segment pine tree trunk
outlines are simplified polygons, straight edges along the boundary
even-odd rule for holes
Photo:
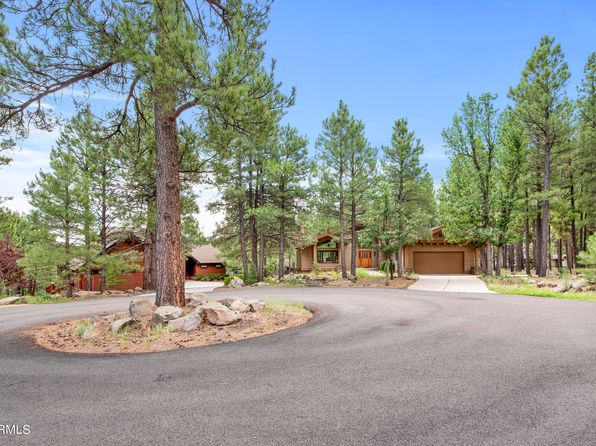
[[[541,231],[539,240],[540,250],[540,267],[538,271],[538,277],[546,277],[548,264],[549,243],[549,199],[545,197],[542,201],[541,208]],[[543,190],[544,194],[548,194],[550,189],[551,152],[551,148],[550,143],[546,143],[544,149],[544,175]]]
[[[278,278],[282,278],[285,273],[285,227],[283,219],[281,219],[279,227],[279,241],[278,264]],[[283,203],[282,205],[282,213],[283,211]]]
[[[389,286],[390,280],[390,266],[392,262],[391,260],[391,256],[387,254],[387,252],[384,253],[384,254],[386,262],[385,275],[385,286]]]
[[[502,264],[503,252],[503,247],[500,243],[497,247],[496,258],[495,271],[495,275],[498,277],[502,276],[501,275]]]
[[[155,235],[151,229],[148,226],[145,231],[145,241],[143,247],[143,257],[144,261],[143,270],[143,288],[146,290],[154,290],[155,288]]]
[[[350,273],[352,277],[356,277],[357,260],[358,244],[357,234],[356,227],[356,204],[352,197],[351,206],[351,236],[352,240],[351,247],[351,258]]]
[[[65,289],[67,298],[73,298],[72,273],[70,262],[70,223],[68,220],[65,224],[65,237],[64,248],[65,256],[68,260],[69,264],[68,262],[65,266],[66,275],[65,273]]]
[[[567,266],[571,274],[574,274],[575,265],[569,260],[573,255],[573,246],[572,241],[570,236],[568,235],[565,239],[565,244],[567,256]]]
[[[248,276],[248,258],[246,242],[245,225],[245,221],[244,216],[245,212],[243,199],[241,198],[238,204],[238,213],[239,235],[239,239],[241,254],[242,265],[244,280],[247,280]]]
[[[403,278],[403,247],[401,246],[400,245],[397,251],[397,274],[398,278]]]
[[[562,269],[563,253],[563,247],[562,238],[558,238],[557,243],[557,258],[558,256],[557,263],[557,272],[560,273]]]
[[[107,255],[107,186],[105,178],[106,178],[107,174],[105,167],[102,172],[101,195],[100,228],[100,233],[101,255],[103,260],[105,260]],[[99,289],[101,293],[105,292],[107,286],[106,273],[106,269],[104,265],[100,272],[100,280]]]
[[[173,108],[165,106],[161,102],[159,93],[154,99],[154,107],[157,155],[157,170],[156,181],[157,201],[156,256],[157,260],[156,283],[156,305],[173,305],[181,307],[185,305],[183,255],[181,236],[179,154],[175,112]]]
[[[541,243],[542,237],[542,229],[541,216],[537,215],[535,223],[536,229],[536,236],[534,240],[534,265],[535,273],[538,275],[542,267],[542,241]]]
[[[340,258],[341,270],[342,278],[347,278],[346,260],[345,249],[345,245],[344,224],[345,226],[344,217],[344,210],[343,197],[339,204],[339,220],[340,230],[339,228],[340,236]]]
[[[258,276],[258,281],[263,281],[265,274],[265,235],[262,227],[259,231],[259,253]]]
[[[489,239],[485,243],[486,263],[486,267],[485,274],[489,276],[493,276],[493,254],[492,243]]]

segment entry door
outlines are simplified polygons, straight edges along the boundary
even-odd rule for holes
[[[414,272],[420,274],[464,274],[464,251],[461,252],[414,252]]]

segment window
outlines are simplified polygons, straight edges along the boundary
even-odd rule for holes
[[[329,241],[322,241],[317,244],[317,247],[320,249],[336,249],[338,248],[338,244],[337,242],[332,240],[327,240]]]
[[[324,251],[317,251],[317,262],[320,263],[338,263],[338,251],[336,250],[326,250]]]
[[[207,265],[203,264],[201,264],[201,268],[206,269],[207,267]]]
[[[220,264],[216,264],[215,267],[220,268],[223,266]]]

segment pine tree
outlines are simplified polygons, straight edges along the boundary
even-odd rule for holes
[[[180,159],[178,133],[178,122],[185,111],[198,107],[210,113],[219,113],[223,98],[241,93],[261,97],[270,84],[268,75],[261,64],[264,57],[261,36],[266,27],[269,6],[210,0],[200,4],[191,4],[178,0],[159,0],[144,3],[123,1],[102,2],[101,7],[89,7],[88,2],[64,0],[34,0],[28,5],[16,0],[5,2],[4,11],[18,15],[17,20],[23,25],[17,30],[18,42],[8,39],[6,32],[0,33],[0,47],[5,63],[1,82],[7,88],[0,90],[0,131],[12,128],[25,135],[30,124],[47,129],[52,123],[41,103],[42,99],[76,84],[85,87],[93,84],[126,96],[119,114],[122,118],[115,126],[114,133],[118,133],[128,115],[131,103],[135,104],[141,92],[150,89],[152,97],[156,145],[156,305],[170,304],[184,306],[184,274],[181,261],[182,253],[180,206]],[[259,82],[248,87],[245,81],[249,74]]]
[[[518,118],[525,128],[536,156],[540,163],[537,170],[537,183],[540,190],[539,199],[540,213],[537,219],[536,233],[537,252],[535,258],[537,273],[540,277],[545,277],[548,266],[549,236],[549,212],[550,208],[553,154],[557,147],[567,142],[570,132],[571,104],[567,98],[565,89],[570,75],[560,45],[554,43],[554,39],[544,36],[541,40],[539,46],[535,48],[522,73],[520,83],[514,88],[510,89],[509,95],[516,103],[515,109]]]
[[[384,156],[383,161],[384,175],[392,187],[394,204],[393,205],[394,215],[392,220],[394,236],[394,241],[397,246],[397,269],[398,277],[403,277],[403,246],[418,240],[429,227],[433,212],[432,205],[434,201],[432,190],[428,191],[428,185],[425,181],[426,166],[421,164],[420,157],[424,150],[420,140],[415,138],[414,133],[408,130],[407,120],[403,118],[394,122],[390,147],[383,147]]]
[[[452,126],[442,131],[444,141],[449,150],[451,163],[442,186],[440,197],[440,206],[445,227],[445,234],[448,239],[458,242],[472,242],[483,246],[483,261],[485,274],[491,275],[493,271],[492,241],[494,236],[493,226],[494,180],[497,147],[498,113],[494,106],[495,95],[486,92],[477,99],[468,95],[461,107],[461,111],[453,117]]]
[[[83,224],[85,215],[81,204],[85,199],[84,195],[85,191],[81,186],[80,175],[77,170],[75,157],[62,147],[56,146],[50,153],[50,163],[51,172],[40,172],[25,192],[31,205],[38,214],[41,222],[47,227],[54,238],[52,244],[53,250],[46,249],[47,254],[41,255],[45,245],[35,245],[31,251],[27,251],[25,262],[30,264],[36,262],[31,258],[37,254],[41,260],[58,267],[60,278],[63,282],[67,297],[73,297],[73,270],[76,271],[78,265],[73,262],[77,256],[77,236]]]

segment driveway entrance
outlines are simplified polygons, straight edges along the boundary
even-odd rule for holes
[[[419,280],[408,288],[410,290],[429,291],[452,292],[477,293],[492,293],[481,279],[473,275],[419,275]]]

